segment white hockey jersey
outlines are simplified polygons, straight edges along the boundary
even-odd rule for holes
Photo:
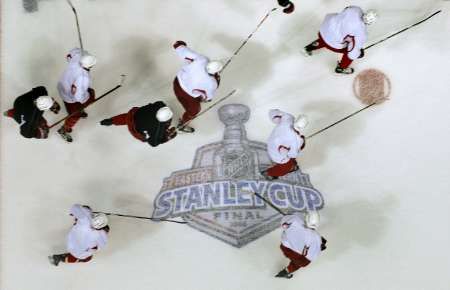
[[[297,215],[287,215],[282,218],[281,225],[283,229],[282,238],[282,245],[306,257],[309,261],[313,261],[317,259],[321,252],[322,239],[320,234],[316,231],[305,227],[304,222],[301,216]]]
[[[68,65],[66,69],[60,79],[58,83],[57,88],[61,98],[68,103],[73,103],[77,102],[84,103],[89,99],[89,94],[87,90],[91,87],[91,78],[88,71],[87,71],[80,65],[81,53],[81,49],[77,48],[71,50],[67,56]],[[72,86],[76,88],[75,94],[72,94]]]
[[[362,17],[363,17],[363,11],[360,7],[354,6],[349,6],[339,13],[328,14],[320,27],[320,34],[326,43],[333,48],[340,49],[347,48],[349,58],[353,60],[357,59],[360,55],[361,50],[367,40],[367,29]]]
[[[270,159],[274,162],[280,164],[285,164],[292,158],[297,158],[301,152],[301,148],[304,142],[300,135],[293,127],[295,118],[292,115],[277,109],[269,110],[269,117],[277,126],[273,130],[267,142],[267,148]]]
[[[176,50],[177,55],[181,58],[186,61],[186,63],[177,74],[180,85],[185,92],[195,98],[200,97],[204,100],[212,100],[218,87],[218,82],[215,77],[208,74],[206,70],[206,67],[209,61],[208,58],[195,52],[189,48],[181,44]]]
[[[71,207],[70,213],[76,218],[76,222],[67,236],[67,249],[70,254],[79,259],[84,259],[93,255],[98,250],[105,247],[108,239],[106,231],[102,230],[97,230],[91,227],[91,217],[92,213],[90,209],[77,204]]]

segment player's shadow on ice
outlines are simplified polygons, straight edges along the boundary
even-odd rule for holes
[[[248,94],[250,94],[253,89],[266,82],[272,74],[274,64],[277,60],[277,56],[275,52],[271,50],[262,43],[257,41],[253,38],[243,47],[238,55],[234,57],[229,65],[222,74],[222,80],[223,84],[232,84],[233,87],[238,88]],[[242,43],[247,36],[237,37],[218,32],[209,39],[216,42],[224,48],[228,53],[226,61],[233,53]]]
[[[158,37],[151,37],[132,36],[118,41],[113,45],[114,57],[115,62],[110,64],[109,72],[104,72],[110,74],[111,67],[116,68],[118,77],[122,73],[127,74],[125,85],[119,90],[122,97],[117,99],[117,103],[111,105],[115,108],[122,107],[128,109],[134,106],[141,106],[146,104],[156,98],[160,99],[160,96],[155,95],[157,90],[168,83],[172,81],[172,77],[168,78],[164,72],[167,71],[167,64],[158,52],[167,51],[171,50],[170,40]],[[177,63],[174,59],[174,70]]]
[[[327,206],[324,210],[324,215],[327,219],[323,221],[321,228],[321,233],[328,241],[328,248],[323,254],[322,260],[335,260],[355,248],[365,248],[366,251],[370,251],[381,241],[386,237],[392,216],[392,212],[397,208],[399,203],[397,199],[394,195],[389,195],[378,201],[357,200],[342,204]]]
[[[56,55],[49,53],[49,46],[52,51],[63,51],[60,45],[48,39],[39,39],[46,45],[36,45],[29,48],[29,53],[25,54],[27,59],[23,62],[27,64],[25,68],[30,81],[25,83],[31,83],[33,87],[41,85],[46,87],[50,96],[54,97],[58,102],[62,103],[56,89],[59,78],[61,75],[67,64],[64,54],[60,55]],[[27,90],[31,89],[31,87],[25,89]]]
[[[302,48],[318,38],[318,33],[322,19],[318,15],[309,12],[303,13],[297,10],[294,15],[289,15],[289,17],[292,17],[291,21],[287,22],[283,25],[279,25],[279,50],[285,47],[292,51],[300,57],[305,57],[300,54]]]
[[[223,1],[223,4],[226,5],[231,10],[237,14],[240,14],[245,16],[246,17],[251,17],[251,15],[255,15],[255,12],[253,7],[245,1],[237,0],[226,0],[228,1]],[[275,3],[274,6],[276,6]]]
[[[306,140],[306,146],[305,151],[300,161],[303,168],[310,168],[321,165],[326,158],[327,152],[337,147],[344,147],[349,144],[363,131],[364,127],[363,119],[356,116],[338,124],[315,136]],[[310,125],[304,133],[306,137],[330,125],[360,108],[349,109],[353,106],[348,103],[331,100],[323,100],[321,101],[308,103],[302,107],[302,112],[309,116]],[[345,123],[345,128],[342,127]]]

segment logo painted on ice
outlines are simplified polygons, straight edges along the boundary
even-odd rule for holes
[[[311,184],[308,175],[303,173],[299,170],[273,181],[267,181],[259,173],[271,165],[266,149],[266,143],[247,140],[244,123],[248,121],[250,114],[249,108],[240,104],[223,105],[219,110],[219,118],[225,125],[224,139],[220,142],[205,145],[197,149],[192,168],[175,172],[169,177],[164,179],[163,185],[154,202],[153,218],[159,218],[181,217],[192,227],[236,247],[241,247],[275,229],[279,226],[281,216],[252,193],[257,192],[269,199],[272,203],[288,212],[295,212],[321,209],[324,205],[323,197]]]

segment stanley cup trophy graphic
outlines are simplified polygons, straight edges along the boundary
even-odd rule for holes
[[[219,117],[225,126],[224,137],[222,141],[205,145],[197,149],[192,168],[175,172],[169,177],[164,180],[162,188],[154,202],[154,210],[152,216],[159,219],[173,217],[180,217],[187,221],[189,226],[236,247],[241,247],[278,227],[281,216],[251,193],[257,192],[270,200],[273,204],[287,212],[303,212],[307,210],[320,210],[324,204],[322,195],[310,183],[308,175],[303,173],[299,170],[273,181],[267,181],[261,176],[260,171],[270,166],[271,162],[268,156],[265,143],[247,140],[245,124],[250,119],[250,111],[247,106],[240,104],[223,105],[219,110]]]

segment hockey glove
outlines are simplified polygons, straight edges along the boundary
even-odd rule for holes
[[[175,42],[173,46],[174,49],[176,49],[180,46],[187,46],[187,44],[183,41],[179,40]]]
[[[323,251],[327,248],[326,246],[327,240],[325,238],[321,237],[321,242],[322,240],[321,247],[321,251]]]
[[[51,108],[50,109],[54,114],[58,114],[61,108],[61,107],[58,102],[54,100],[54,102]]]
[[[360,56],[357,58],[363,58],[365,55],[365,51],[362,47],[360,51]]]
[[[291,1],[287,0],[278,0],[278,4],[283,7],[286,7],[283,10],[284,13],[288,14],[292,13],[295,9],[295,7],[294,5]]]

